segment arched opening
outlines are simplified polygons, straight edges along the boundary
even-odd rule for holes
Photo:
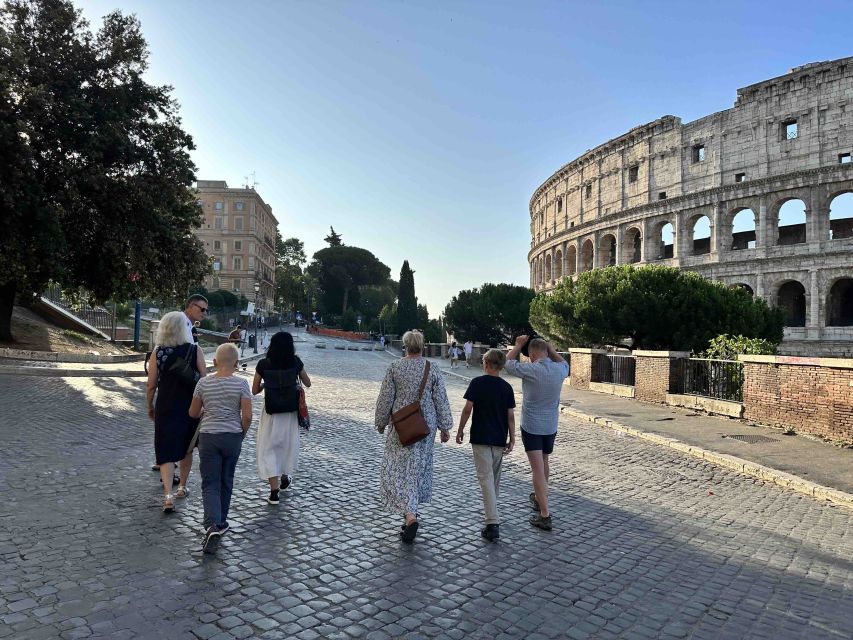
[[[552,279],[552,264],[551,253],[546,254],[545,261],[545,280],[548,284]]]
[[[777,221],[778,230],[777,241],[777,245],[790,245],[794,244],[805,243],[807,239],[806,228],[806,207],[804,201],[797,199],[785,201],[779,209]]]
[[[536,259],[535,266],[534,282],[539,287],[542,283],[542,261],[541,257]]]
[[[830,222],[829,239],[840,239],[853,237],[853,193],[848,192],[835,196],[830,203]]]
[[[853,278],[841,278],[834,283],[830,290],[827,301],[827,326],[853,326]]]
[[[567,261],[566,269],[567,275],[572,276],[576,274],[577,268],[577,248],[573,245],[568,245],[566,253],[566,263]]]
[[[624,263],[631,264],[640,262],[642,259],[642,235],[639,229],[632,228],[627,231],[625,235],[623,253]]]
[[[558,250],[556,253],[554,266],[555,278],[557,280],[561,279],[563,275],[563,270],[562,266],[563,260],[563,254],[561,250]]]
[[[581,272],[589,271],[593,269],[594,247],[592,240],[588,239],[582,244],[581,255],[581,266],[580,268]]]
[[[616,262],[616,237],[610,234],[606,234],[601,239],[599,247],[598,267],[614,266]]]
[[[659,240],[658,251],[654,257],[658,260],[665,259],[671,259],[674,255],[674,228],[672,224],[668,222],[661,225],[659,231],[657,239]]]
[[[732,220],[732,239],[731,250],[755,249],[756,240],[756,217],[754,213],[751,209],[743,209],[738,212]]]
[[[747,292],[750,296],[754,296],[754,292],[751,286],[745,283],[737,283],[733,285],[732,284],[732,288],[742,289]]]
[[[804,285],[797,281],[788,281],[779,288],[777,295],[777,306],[783,311],[784,317],[784,325],[788,327],[804,327],[806,323],[806,298]]]
[[[692,227],[692,255],[701,255],[710,253],[711,242],[710,241],[710,221],[708,217],[703,215],[696,219]]]

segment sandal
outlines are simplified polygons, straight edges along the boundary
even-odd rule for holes
[[[414,542],[417,532],[419,525],[418,521],[415,521],[410,524],[405,525],[403,530],[401,534],[402,541],[406,543],[410,543]]]
[[[174,513],[175,509],[173,501],[174,497],[173,494],[170,493],[165,496],[164,500],[163,511],[165,513]]]
[[[183,486],[179,486],[179,487],[175,494],[175,497],[179,499],[183,499],[187,497],[189,494],[187,487]]]

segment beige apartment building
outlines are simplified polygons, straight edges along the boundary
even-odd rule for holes
[[[194,232],[203,242],[208,255],[212,257],[213,265],[212,274],[205,279],[204,286],[211,291],[222,289],[244,296],[251,302],[255,300],[254,284],[259,282],[258,308],[270,312],[274,309],[275,285],[275,243],[277,223],[271,208],[254,189],[249,187],[229,188],[225,181],[199,180],[196,185],[204,216],[202,227]]]

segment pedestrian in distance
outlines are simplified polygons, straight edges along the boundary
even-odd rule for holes
[[[418,400],[418,393],[423,384],[423,390],[420,399],[420,412],[429,430],[428,436],[407,446],[402,444],[395,428],[390,429],[385,439],[384,451],[380,466],[380,504],[386,511],[404,516],[401,532],[402,540],[407,543],[414,542],[418,529],[419,506],[431,501],[433,481],[433,455],[436,430],[441,432],[441,443],[447,442],[453,421],[443,377],[436,368],[429,368],[429,361],[423,357],[424,336],[418,331],[407,331],[402,339],[406,355],[389,366],[382,383],[375,410],[375,426],[380,433],[384,433],[394,413]]]
[[[241,335],[242,327],[239,323],[229,334],[228,338],[229,342],[239,347],[241,339]]]
[[[522,440],[532,472],[534,492],[530,494],[531,505],[538,513],[529,518],[530,525],[549,531],[553,528],[548,500],[549,458],[553,451],[557,431],[559,414],[559,403],[563,382],[569,373],[568,363],[549,343],[540,338],[523,335],[516,338],[514,346],[507,355],[506,371],[510,374],[522,378],[523,399],[521,429]],[[529,341],[528,351],[530,362],[523,363],[518,360],[522,349]]]
[[[466,361],[466,368],[470,368],[472,360],[473,348],[473,343],[469,338],[463,345],[463,349]]]
[[[188,414],[195,418],[201,417],[198,436],[203,507],[203,525],[205,532],[201,548],[206,553],[215,553],[222,535],[230,529],[228,518],[235,471],[243,440],[251,425],[252,409],[250,389],[246,378],[234,376],[238,358],[237,347],[229,342],[218,346],[214,359],[216,374],[203,378],[196,387]]]
[[[272,336],[266,356],[258,362],[252,385],[252,393],[256,395],[263,391],[265,395],[256,442],[258,477],[269,482],[270,493],[267,499],[269,504],[279,504],[279,492],[290,487],[293,475],[297,469],[300,445],[298,416],[299,404],[299,386],[310,387],[311,381],[300,358],[295,353],[293,337],[289,332],[278,332]]]
[[[497,504],[503,456],[509,454],[515,446],[514,392],[512,386],[499,376],[506,363],[506,353],[497,349],[491,349],[483,357],[484,375],[472,379],[464,395],[466,403],[461,414],[455,442],[462,445],[464,437],[464,430],[469,418],[473,414],[470,438],[477,478],[480,485],[484,507],[485,526],[480,534],[489,541],[498,541],[500,534]]]
[[[191,333],[194,344],[197,344],[199,340],[199,332],[200,322],[196,321],[192,323]]]
[[[165,314],[159,324],[155,341],[156,347],[149,358],[147,384],[147,402],[148,416],[154,423],[155,458],[158,465],[164,492],[163,512],[170,513],[175,510],[174,498],[187,498],[188,493],[187,484],[192,464],[192,442],[198,422],[190,418],[188,414],[196,381],[206,374],[204,354],[192,341],[185,331],[185,314],[177,311]],[[172,494],[175,463],[180,463],[179,486],[176,492]]]
[[[449,351],[449,355],[451,363],[451,368],[455,368],[459,358],[460,352],[459,348],[454,340],[451,345]]]

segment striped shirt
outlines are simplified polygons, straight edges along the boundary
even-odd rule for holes
[[[200,429],[200,433],[241,433],[241,398],[251,398],[248,382],[245,378],[232,375],[221,377],[210,375],[201,378],[195,387],[194,396],[201,399],[203,407]]]

